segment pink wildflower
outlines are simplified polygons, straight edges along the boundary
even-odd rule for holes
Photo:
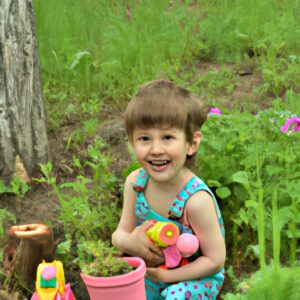
[[[210,108],[209,115],[221,115],[222,113],[220,108]]]
[[[292,129],[290,130],[295,131],[299,131],[300,129],[300,119],[296,116],[294,116],[286,120],[285,124],[281,128],[281,132],[286,133],[291,125],[294,123],[296,124],[292,127]]]

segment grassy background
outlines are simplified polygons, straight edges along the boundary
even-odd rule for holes
[[[47,107],[50,114],[49,128],[58,128],[62,117],[74,114],[79,116],[81,127],[71,134],[67,146],[67,150],[79,144],[86,146],[88,138],[93,139],[100,122],[98,116],[104,106],[122,111],[138,85],[154,78],[169,78],[202,96],[210,106],[223,106],[222,97],[227,99],[222,109],[231,116],[214,122],[210,120],[203,130],[206,136],[215,135],[216,140],[208,139],[200,150],[205,152],[200,157],[200,171],[212,187],[217,190],[224,206],[223,211],[231,235],[242,234],[242,242],[229,237],[227,242],[232,246],[229,251],[233,264],[240,264],[251,251],[256,255],[258,223],[248,223],[257,211],[244,205],[249,200],[258,201],[260,192],[264,193],[264,204],[262,208],[267,220],[271,220],[270,210],[277,176],[285,176],[281,184],[279,207],[290,207],[292,217],[299,207],[295,202],[294,185],[288,183],[299,176],[296,164],[297,157],[293,155],[298,149],[294,141],[282,136],[279,129],[285,119],[300,112],[299,100],[300,84],[300,2],[295,0],[232,1],[168,1],[164,0],[136,1],[80,0],[76,1],[34,0],[39,46]],[[234,91],[241,78],[237,70],[251,68],[250,74],[256,74],[261,80],[238,105],[230,105],[236,101]],[[272,228],[267,227],[267,257],[272,258]],[[248,187],[232,179],[241,172],[250,179]],[[295,236],[291,237],[290,228],[285,226],[286,237],[284,241],[295,249]],[[241,109],[261,115],[259,123],[251,114],[238,114]],[[256,159],[253,141],[258,145],[261,157],[259,164]],[[263,114],[258,103],[266,103],[271,110]],[[207,63],[216,67],[205,72],[198,72]],[[281,250],[285,256],[292,255],[284,245]],[[271,142],[269,148],[264,145],[266,138]],[[239,257],[238,251],[247,253],[245,257]],[[224,162],[219,163],[217,157],[221,154]],[[265,185],[258,187],[257,180]],[[250,123],[255,125],[248,129]],[[97,166],[100,162],[92,162]],[[294,133],[293,139],[298,140]],[[86,157],[86,163],[91,157]]]
[[[51,87],[63,87],[65,92],[79,94],[81,98],[89,97],[93,94],[112,99],[116,103],[122,104],[133,93],[132,89],[139,84],[152,78],[168,76],[168,71],[181,69],[188,65],[205,60],[215,61],[219,63],[230,62],[237,65],[254,57],[264,80],[264,90],[273,92],[278,96],[288,88],[298,89],[299,75],[300,14],[299,1],[294,0],[282,1],[245,1],[241,0],[223,1],[174,1],[172,7],[167,0],[133,1],[79,0],[75,2],[68,0],[64,1],[54,0],[45,1],[34,0],[44,83]]]
[[[286,289],[297,291],[289,284],[292,272],[277,272],[281,263],[292,268],[299,265],[299,227],[300,217],[299,182],[300,178],[299,153],[299,132],[293,131],[283,134],[279,129],[289,117],[300,114],[300,0],[232,0],[228,1],[148,0],[75,0],[33,0],[35,10],[39,49],[48,119],[49,133],[58,134],[65,126],[69,131],[65,143],[64,157],[60,166],[66,174],[64,178],[60,178],[61,172],[50,163],[42,167],[43,176],[38,181],[54,191],[62,208],[57,218],[64,228],[64,240],[57,247],[57,256],[70,271],[78,272],[78,257],[77,246],[102,238],[108,240],[117,224],[122,201],[123,176],[139,165],[134,159],[127,169],[116,172],[114,164],[119,160],[118,153],[111,152],[113,145],[104,142],[99,135],[99,129],[106,118],[122,112],[139,84],[155,78],[168,78],[200,95],[209,106],[219,106],[224,115],[209,117],[203,128],[203,141],[199,152],[197,174],[203,177],[219,198],[227,232],[226,240],[228,253],[227,272],[230,283],[227,289],[236,292],[243,280],[241,272],[249,273],[255,269],[261,269],[263,278],[281,280],[288,283],[278,287],[277,295],[286,295]],[[27,191],[21,182],[15,181],[9,189],[22,200]],[[5,219],[16,221],[6,210],[0,210],[0,237],[4,235]],[[247,83],[254,78],[254,82],[238,99],[237,88],[246,90]],[[266,295],[261,290],[270,290],[261,284],[255,297]],[[226,299],[244,299],[242,295],[227,294]],[[276,272],[266,277],[267,266],[271,266]],[[255,278],[261,278],[259,273],[253,280],[252,287],[256,284]],[[0,194],[6,187],[0,185]],[[296,299],[295,293],[288,299]]]

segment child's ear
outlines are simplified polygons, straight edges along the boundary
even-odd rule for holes
[[[198,132],[195,132],[192,143],[190,144],[188,148],[187,155],[191,156],[195,154],[197,152],[199,145],[201,141],[202,135],[200,131],[196,131]]]

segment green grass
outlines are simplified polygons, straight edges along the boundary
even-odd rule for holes
[[[258,72],[262,75],[263,83],[255,89],[255,93],[264,97],[270,93],[276,96],[281,96],[289,89],[300,92],[300,70],[300,1],[255,0],[251,1],[236,0],[226,1],[174,1],[174,7],[170,11],[168,0],[137,1],[79,0],[75,1],[43,0],[34,0],[40,54],[43,78],[47,99],[54,100],[62,104],[61,93],[74,101],[83,102],[92,97],[107,100],[123,108],[138,85],[153,78],[174,76],[179,70],[181,78],[187,77],[194,66],[204,59],[221,63],[231,62],[237,65],[244,61],[255,60]],[[194,90],[201,90],[205,97],[211,98],[214,91],[223,85],[224,77],[211,74],[213,85],[206,83],[209,79],[207,75],[199,76],[194,71]],[[231,93],[234,86],[230,82],[225,88],[225,93]]]
[[[300,69],[300,2],[297,0],[287,0],[277,1],[273,0],[255,1],[232,0],[230,1],[204,1],[203,5],[205,12],[205,17],[201,20],[200,31],[200,35],[202,42],[206,45],[205,50],[204,57],[208,59],[212,59],[222,62],[233,62],[237,64],[252,57],[256,60],[259,66],[258,70],[262,75],[264,82],[261,87],[258,88],[258,92],[271,93],[277,96],[282,96],[286,90],[290,88],[299,91]]]
[[[198,11],[189,12],[187,5],[176,4],[172,12],[168,8],[169,1],[141,1],[139,5],[138,1],[128,1],[130,8],[130,17],[128,13],[127,1],[113,1],[103,0],[89,1],[85,0],[71,1],[64,1],[54,0],[46,1],[34,0],[35,6],[40,55],[43,72],[43,78],[46,85],[57,86],[70,92],[72,86],[78,91],[81,97],[86,98],[94,91],[107,99],[112,99],[119,104],[131,95],[134,88],[141,83],[159,76],[163,76],[164,70],[174,60],[187,61],[191,59],[194,35],[195,19]]]
[[[300,34],[300,2],[297,0],[286,0],[278,1],[274,0],[252,1],[237,0],[223,1],[212,1],[206,0],[202,1],[205,12],[205,16],[201,23],[201,38],[207,43],[209,51],[208,54],[209,58],[215,57],[223,61],[234,61],[241,60],[249,55],[267,55],[273,52],[283,55],[292,54],[299,54],[300,44],[299,36]]]

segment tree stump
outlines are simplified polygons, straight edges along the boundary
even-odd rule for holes
[[[15,171],[15,165],[16,157],[19,156],[29,176],[33,175],[37,169],[37,164],[46,162],[50,159],[47,133],[46,120],[38,55],[33,7],[31,0],[0,0],[0,178],[8,182]]]
[[[9,237],[7,245],[4,252],[4,269],[8,277],[12,279],[17,278],[27,285],[33,285],[36,279],[36,273],[38,265],[42,262],[43,258],[47,262],[52,262],[54,259],[54,245],[52,229],[43,224],[27,224],[29,225],[12,226],[9,231]]]

